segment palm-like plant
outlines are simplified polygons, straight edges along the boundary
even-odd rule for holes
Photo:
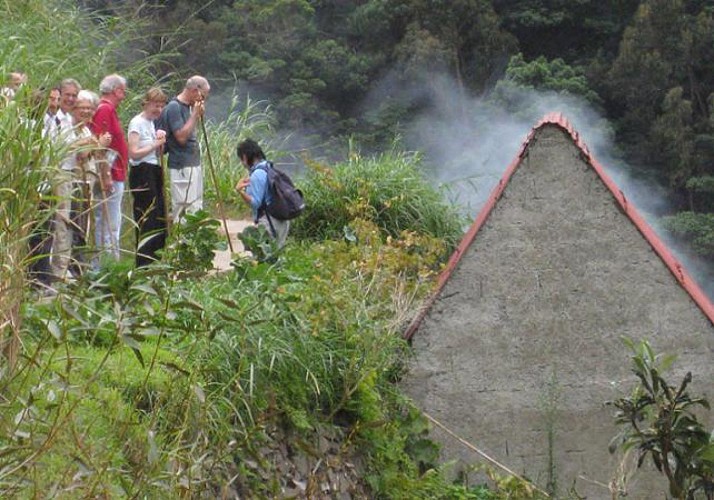
[[[714,441],[693,412],[696,407],[710,408],[707,399],[691,396],[686,389],[693,378],[689,371],[678,387],[669,385],[662,375],[672,364],[674,357],[670,356],[655,355],[649,343],[643,340],[636,344],[627,338],[625,342],[632,351],[633,371],[639,380],[630,396],[617,399],[609,403],[617,408],[615,420],[625,428],[611,441],[610,451],[635,449],[638,455],[638,468],[650,457],[656,468],[667,477],[671,496],[678,499],[691,499],[698,492],[703,492],[708,500],[714,499]]]

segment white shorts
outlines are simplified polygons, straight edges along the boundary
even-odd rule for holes
[[[203,208],[203,179],[201,165],[193,167],[186,167],[178,169],[169,169],[169,174],[171,185],[171,216],[174,221],[179,221],[184,213],[193,213]]]

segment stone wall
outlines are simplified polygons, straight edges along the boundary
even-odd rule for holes
[[[616,433],[612,408],[603,404],[630,391],[635,381],[630,371],[629,353],[620,338],[648,339],[657,351],[679,355],[669,377],[676,384],[686,371],[693,371],[692,393],[702,395],[711,389],[714,378],[714,328],[618,205],[595,171],[587,164],[569,136],[556,126],[545,126],[537,132],[503,194],[412,339],[416,357],[403,386],[422,409],[468,441],[543,487],[554,479],[562,496],[572,487],[589,498],[611,498],[606,486],[616,474],[622,458],[608,453],[608,443]],[[637,472],[628,485],[630,498],[664,498],[665,483],[656,473]],[[443,458],[475,463],[479,458],[448,435],[435,430],[434,436],[443,443]]]

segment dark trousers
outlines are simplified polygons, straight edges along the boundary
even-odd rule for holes
[[[133,197],[133,216],[137,226],[137,242],[136,265],[138,267],[146,265],[158,259],[156,253],[165,246],[167,231],[163,182],[163,172],[159,166],[148,163],[142,163],[130,166],[129,177],[129,184]]]
[[[43,201],[39,207],[39,217],[37,225],[34,227],[29,239],[29,252],[28,256],[29,262],[28,271],[30,278],[38,284],[49,285],[53,282],[53,275],[50,262],[53,240],[52,223],[53,217],[48,213],[49,205]]]

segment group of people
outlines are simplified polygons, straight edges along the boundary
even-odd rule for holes
[[[47,92],[43,128],[44,136],[66,146],[68,153],[56,170],[52,185],[51,207],[45,197],[44,208],[51,208],[53,216],[47,219],[45,230],[36,231],[31,240],[31,272],[36,281],[49,287],[53,281],[71,279],[88,267],[98,268],[104,258],[119,259],[122,218],[122,203],[126,182],[133,196],[133,216],[137,229],[136,266],[143,266],[157,259],[157,254],[165,245],[169,220],[180,221],[185,213],[193,213],[203,208],[203,176],[198,134],[210,86],[205,76],[195,75],[187,80],[181,92],[170,100],[160,88],[151,88],[143,95],[141,112],[131,119],[125,134],[117,110],[126,97],[127,81],[122,75],[110,74],[99,83],[99,95],[83,88],[77,80],[68,78]],[[290,222],[267,217],[265,206],[270,203],[267,168],[271,168],[261,148],[255,141],[249,139],[238,144],[237,155],[250,174],[236,185],[236,191],[251,208],[254,222],[265,226],[281,247],[285,242]],[[7,86],[0,89],[0,98],[11,101],[28,78],[23,73],[11,73]],[[164,171],[162,167],[164,152],[167,156],[170,190],[170,208],[164,195]],[[94,248],[89,253],[88,238],[92,219],[94,223]]]
[[[160,88],[150,88],[143,96],[141,112],[130,120],[125,134],[117,110],[126,97],[127,81],[122,75],[112,74],[103,78],[99,85],[99,94],[83,88],[77,80],[68,77],[46,93],[43,136],[65,147],[68,153],[52,171],[52,194],[43,199],[41,209],[51,208],[53,214],[44,227],[37,230],[31,240],[31,273],[38,283],[47,287],[57,280],[70,280],[88,268],[98,268],[103,258],[119,259],[122,218],[122,204],[126,182],[133,196],[133,214],[137,229],[136,266],[143,266],[157,259],[157,252],[165,246],[169,216],[178,222],[185,213],[191,213],[203,208],[203,188],[200,151],[197,129],[205,111],[204,102],[210,91],[208,80],[198,75],[189,78],[181,92],[170,101]],[[14,99],[28,78],[22,73],[13,73],[0,93],[4,103]],[[168,154],[171,200],[170,209],[165,202],[162,158],[164,153]],[[87,243],[92,219],[94,223],[94,247],[90,253]]]

